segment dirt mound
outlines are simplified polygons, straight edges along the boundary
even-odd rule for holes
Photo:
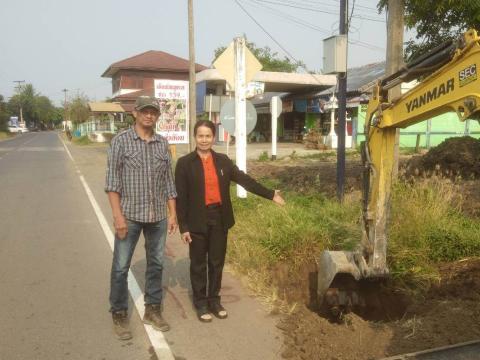
[[[473,340],[480,338],[480,259],[467,259],[458,262],[440,265],[439,270],[441,281],[432,287],[425,296],[412,300],[403,317],[399,320],[378,322],[367,321],[354,314],[347,315],[343,324],[332,323],[302,305],[279,322],[278,326],[285,334],[282,357],[286,359],[359,360],[368,360]]]
[[[270,163],[254,163],[250,164],[249,172],[253,177],[258,179],[267,178],[273,178],[279,181],[282,190],[287,190],[302,193],[320,192],[328,196],[335,196],[336,190],[336,163],[325,161],[318,161],[313,164],[290,165],[280,164],[284,166],[277,166]],[[361,187],[361,181],[362,165],[360,161],[347,161],[345,172],[345,188],[347,192],[360,189]]]
[[[441,174],[450,177],[462,176],[464,178],[468,178],[472,176],[476,177],[480,177],[480,141],[471,137],[457,137],[447,139],[439,145],[429,150],[425,155],[413,157],[409,162],[407,166],[407,175],[416,175],[419,173],[432,173]]]

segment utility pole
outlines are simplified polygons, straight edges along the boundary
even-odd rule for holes
[[[188,21],[189,43],[189,151],[193,151],[194,147],[194,131],[193,131],[196,121],[196,86],[195,79],[196,75],[195,70],[195,57],[194,34],[194,28],[193,5],[193,0],[188,0]]]
[[[62,91],[64,92],[64,115],[65,129],[65,131],[68,126],[67,119],[67,95],[68,89],[64,88]]]
[[[404,0],[388,0],[387,38],[386,65],[386,76],[390,75],[396,72],[404,65],[403,56],[403,45],[404,23]],[[398,177],[399,157],[399,147],[400,129],[396,129],[394,151],[394,160],[392,176],[394,179]],[[388,98],[389,102],[401,96],[401,84],[388,91]]]
[[[343,73],[338,73],[337,77],[338,89],[338,135],[337,158],[337,198],[339,202],[343,202],[344,194],[345,172],[345,145],[346,123],[346,101],[347,79],[347,72]],[[347,8],[347,0],[340,0],[340,14],[339,35],[348,35],[346,30]]]
[[[20,97],[20,124],[24,125],[23,124],[24,122],[23,119],[23,106],[21,96]],[[16,88],[18,91],[20,95],[21,85],[23,83],[25,83],[25,80],[22,80],[18,81],[12,81],[17,84]]]

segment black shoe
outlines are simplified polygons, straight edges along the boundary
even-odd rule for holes
[[[228,316],[228,314],[225,308],[219,303],[213,303],[215,304],[210,304],[209,308],[212,314],[216,317],[220,319],[226,319]]]
[[[161,304],[147,304],[145,307],[145,312],[143,322],[146,324],[150,325],[155,329],[159,331],[165,332],[171,329],[170,328],[169,324],[164,320],[161,314]]]
[[[113,328],[116,335],[119,340],[129,340],[132,338],[132,334],[129,328],[128,318],[126,310],[124,310],[120,311],[112,312]]]
[[[207,308],[205,307],[201,307],[196,310],[197,316],[199,320],[199,321],[207,323],[212,321],[212,317]]]

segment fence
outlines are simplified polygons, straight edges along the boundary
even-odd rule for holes
[[[115,126],[113,120],[92,120],[87,122],[81,123],[76,125],[75,136],[88,136],[91,140],[99,142],[104,142],[105,140],[102,133],[115,133]]]

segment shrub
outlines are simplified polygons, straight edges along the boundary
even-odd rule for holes
[[[267,161],[269,160],[269,156],[267,151],[264,151],[259,155],[258,160],[259,161]]]
[[[114,133],[102,133],[103,138],[104,138],[107,143],[110,143],[112,139],[115,135]]]
[[[92,142],[87,135],[86,135],[79,137],[75,137],[73,138],[73,142],[78,145],[87,145],[92,144]]]

